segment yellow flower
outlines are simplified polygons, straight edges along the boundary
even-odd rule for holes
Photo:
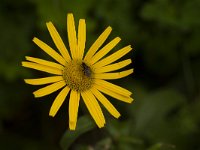
[[[69,53],[54,25],[50,22],[46,23],[49,32],[59,52],[58,53],[42,41],[37,38],[33,38],[33,42],[54,59],[57,63],[33,57],[26,56],[26,61],[22,61],[22,66],[53,74],[53,76],[34,79],[25,79],[25,83],[33,85],[41,85],[50,84],[34,92],[33,93],[35,97],[41,97],[52,93],[62,88],[62,89],[55,99],[51,107],[49,114],[50,116],[54,117],[64,101],[67,95],[70,93],[69,106],[69,126],[70,130],[75,130],[76,126],[80,96],[82,98],[91,115],[99,128],[104,127],[105,123],[105,119],[98,102],[100,102],[116,119],[121,115],[116,109],[102,93],[106,94],[121,101],[130,103],[134,100],[131,97],[131,92],[121,87],[104,80],[118,79],[127,76],[133,72],[133,69],[119,72],[112,72],[131,64],[131,59],[129,59],[115,63],[113,63],[131,51],[131,46],[129,45],[108,56],[104,56],[119,43],[120,39],[121,38],[117,37],[100,49],[103,44],[111,32],[112,28],[108,26],[89,49],[85,56],[84,55],[86,36],[86,24],[84,19],[79,19],[78,34],[76,36],[75,24],[73,14],[67,14],[67,28],[70,51],[71,55]]]

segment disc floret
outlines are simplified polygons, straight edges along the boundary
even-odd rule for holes
[[[66,65],[63,71],[63,77],[67,85],[72,89],[79,92],[85,91],[91,88],[93,83],[93,73],[90,67],[84,62],[80,60],[72,60]]]

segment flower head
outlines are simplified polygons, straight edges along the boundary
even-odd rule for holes
[[[130,103],[134,100],[131,97],[131,92],[121,87],[104,80],[118,79],[127,76],[133,72],[133,69],[119,72],[112,72],[131,64],[131,59],[123,60],[125,61],[115,62],[132,50],[131,45],[127,46],[108,56],[105,55],[113,49],[119,42],[121,38],[117,37],[103,47],[102,46],[109,35],[112,29],[111,27],[107,27],[103,33],[98,38],[89,49],[84,57],[84,53],[86,40],[86,24],[84,19],[79,19],[78,34],[76,34],[75,25],[73,14],[67,14],[67,27],[70,55],[63,41],[53,24],[50,21],[46,24],[49,32],[59,52],[59,53],[37,38],[33,38],[33,42],[41,48],[45,52],[53,58],[56,62],[49,61],[38,58],[26,56],[26,61],[22,61],[22,66],[45,72],[52,74],[51,76],[42,78],[32,79],[25,79],[25,83],[33,85],[41,85],[50,84],[32,93],[37,97],[41,97],[52,93],[61,89],[60,93],[58,94],[53,103],[50,110],[49,115],[54,117],[66,98],[67,95],[70,94],[69,105],[69,127],[71,130],[75,130],[76,126],[80,96],[82,98],[91,115],[99,128],[103,127],[105,123],[105,118],[99,105],[99,101],[116,119],[121,115],[116,109],[102,93],[106,94],[112,97],[125,102]]]

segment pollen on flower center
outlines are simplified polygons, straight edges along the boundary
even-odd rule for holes
[[[81,92],[90,89],[93,83],[93,73],[90,67],[82,61],[80,60],[72,60],[71,62],[67,63],[63,71],[63,77],[66,83],[69,87],[70,88],[79,92]]]

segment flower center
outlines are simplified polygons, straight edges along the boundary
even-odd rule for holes
[[[72,60],[71,62],[67,63],[63,71],[63,77],[67,85],[72,89],[81,92],[90,89],[93,83],[93,73],[91,69],[87,64],[80,60]]]

